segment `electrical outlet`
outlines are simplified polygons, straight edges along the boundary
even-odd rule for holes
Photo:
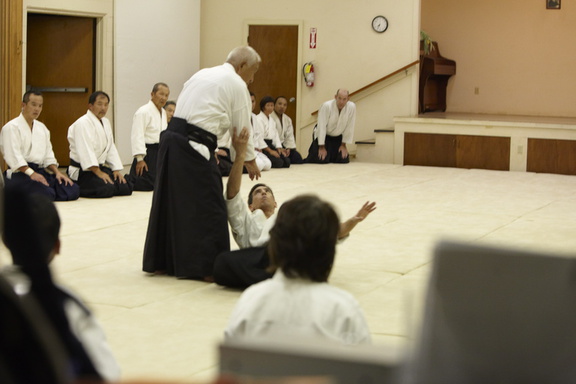
[[[523,153],[523,147],[522,145],[518,145],[517,149],[517,153],[520,155],[524,154]]]

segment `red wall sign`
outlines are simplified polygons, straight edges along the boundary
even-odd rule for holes
[[[310,28],[310,42],[309,46],[311,49],[315,49],[317,44],[317,29],[315,28]]]

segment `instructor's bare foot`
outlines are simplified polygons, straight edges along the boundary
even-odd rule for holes
[[[153,274],[157,276],[162,275],[166,275],[166,270],[155,270]]]
[[[213,283],[214,281],[214,280],[213,276],[205,276],[203,279],[203,281],[210,283]]]

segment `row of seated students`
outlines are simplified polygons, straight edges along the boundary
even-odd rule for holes
[[[108,110],[110,98],[106,93],[99,91],[93,93],[89,98],[87,113],[73,123],[68,130],[68,139],[70,146],[70,166],[65,174],[59,170],[50,139],[50,132],[45,124],[37,120],[43,108],[43,97],[41,92],[33,90],[24,93],[22,103],[22,111],[20,115],[6,124],[0,132],[0,149],[9,168],[6,172],[6,184],[17,183],[27,191],[43,194],[52,200],[61,201],[75,200],[79,197],[111,197],[117,195],[131,195],[133,188],[132,181],[120,174],[124,167],[114,143],[110,121],[105,116]]]
[[[24,185],[27,190],[44,194],[52,200],[61,201],[75,200],[79,197],[100,198],[131,194],[133,190],[142,191],[153,191],[156,169],[156,159],[160,134],[166,127],[175,109],[175,102],[168,102],[169,88],[165,83],[156,83],[153,88],[150,101],[135,112],[132,125],[131,141],[134,160],[129,175],[122,175],[123,165],[114,142],[110,121],[106,117],[111,97],[99,90],[90,95],[88,102],[88,111],[69,127],[67,136],[70,147],[70,165],[65,174],[59,170],[50,139],[50,132],[44,124],[37,120],[42,111],[44,102],[42,93],[36,90],[31,90],[25,93],[22,100],[22,111],[20,115],[6,124],[0,133],[0,149],[9,168],[5,174],[7,183],[18,182]]]
[[[69,127],[68,136],[70,147],[70,165],[65,173],[60,171],[53,151],[48,128],[38,120],[43,107],[43,97],[41,92],[32,89],[23,95],[21,115],[5,124],[0,133],[0,149],[8,166],[5,176],[8,184],[13,180],[22,183],[31,191],[37,191],[56,201],[66,201],[75,200],[79,197],[100,198],[131,194],[133,190],[140,191],[153,191],[156,174],[156,162],[161,131],[165,130],[175,110],[175,103],[167,100],[171,91],[166,83],[156,83],[153,88],[150,101],[136,111],[132,122],[131,139],[133,160],[129,175],[122,175],[123,165],[115,145],[110,122],[106,117],[111,97],[100,91],[94,92],[89,99],[87,112]],[[288,102],[283,95],[274,99],[268,96],[260,101],[260,114],[251,114],[257,153],[256,163],[261,171],[303,163],[302,157],[296,149],[292,120],[285,113]],[[220,141],[218,152],[219,167],[223,176],[228,176],[232,165],[230,154],[230,137],[226,134]],[[255,97],[251,94],[253,109],[255,105]]]
[[[303,164],[303,158],[297,150],[294,135],[294,129],[292,120],[285,112],[289,103],[286,97],[280,95],[275,99],[270,96],[265,96],[259,103],[260,112],[258,114],[252,113],[253,140],[256,151],[256,163],[260,171],[267,171],[273,168],[288,168],[292,164]],[[218,152],[219,168],[223,176],[229,176],[232,165],[230,154],[231,137],[227,133],[218,143]],[[253,112],[255,110],[256,102],[254,93],[250,92]]]

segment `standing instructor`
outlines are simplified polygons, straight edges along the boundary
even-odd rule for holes
[[[200,70],[187,81],[177,101],[176,111],[166,131],[161,134],[158,157],[158,170],[156,187],[154,192],[143,258],[143,270],[151,273],[172,275],[176,277],[212,281],[214,258],[220,253],[230,249],[226,207],[223,195],[223,186],[215,155],[218,140],[227,132],[234,135],[233,128],[237,128],[238,133],[244,126],[251,131],[251,102],[247,85],[252,82],[261,62],[260,56],[252,47],[242,46],[231,51],[223,65]],[[245,164],[251,179],[258,179],[260,174],[255,161],[255,153],[252,140],[248,144]]]

